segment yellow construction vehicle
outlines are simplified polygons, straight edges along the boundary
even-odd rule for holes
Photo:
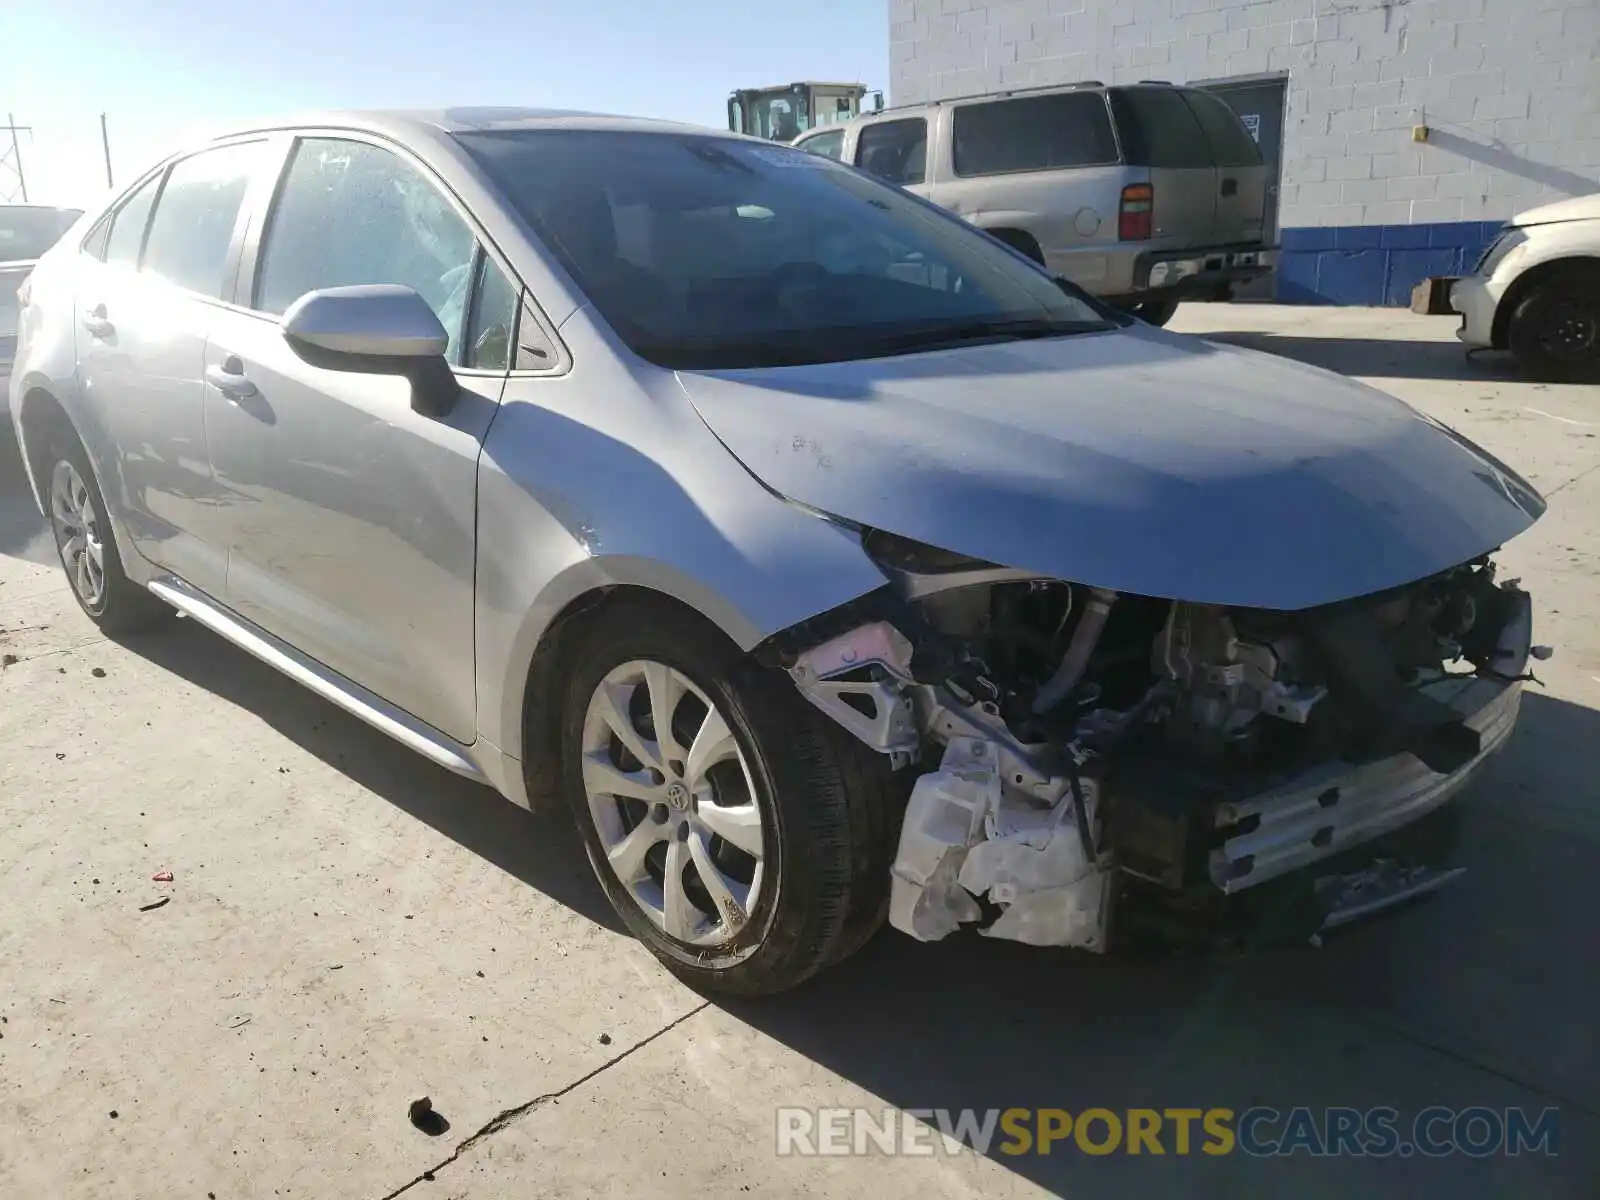
[[[740,89],[733,92],[728,101],[728,122],[730,130],[781,142],[789,142],[802,133],[821,126],[845,122],[860,115],[863,100],[869,91],[861,84],[806,81],[764,88]],[[882,110],[883,92],[872,92],[875,108]]]

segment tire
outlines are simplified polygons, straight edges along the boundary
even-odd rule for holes
[[[887,910],[889,874],[909,788],[886,763],[804,700],[784,674],[753,661],[706,621],[685,610],[630,599],[613,604],[575,631],[562,656],[567,684],[562,704],[561,752],[564,789],[598,880],[624,923],[668,969],[701,992],[758,997],[785,991],[860,948],[880,926]],[[663,747],[655,735],[657,709],[670,712],[671,743]],[[726,757],[694,750],[701,736]],[[636,754],[622,743],[625,731],[635,739]]]
[[[88,456],[75,435],[54,436],[45,457],[49,465],[42,480],[49,522],[60,560],[74,597],[82,610],[105,634],[116,635],[152,628],[172,618],[175,613],[142,587],[126,578],[104,500]]]
[[[1016,229],[1003,228],[989,231],[993,237],[1042,266],[1046,265],[1043,253],[1036,238],[1025,231]]]
[[[1600,379],[1600,274],[1564,274],[1536,284],[1515,306],[1508,327],[1508,344],[1519,366],[1531,377],[1553,381],[1583,382]]]
[[[1128,311],[1134,316],[1151,325],[1162,327],[1168,323],[1177,310],[1179,302],[1176,298],[1141,302],[1130,307]]]

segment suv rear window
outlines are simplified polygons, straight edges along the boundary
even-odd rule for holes
[[[1099,165],[1117,162],[1118,152],[1106,106],[1099,92],[1069,92],[962,105],[953,111],[953,163],[956,174],[965,177]]]
[[[1244,127],[1234,110],[1217,96],[1199,89],[1185,89],[1181,94],[1199,121],[1208,139],[1216,164],[1221,167],[1243,167],[1260,165],[1262,161],[1259,147]]]
[[[1155,168],[1211,168],[1214,163],[1209,143],[1195,115],[1178,90],[1170,87],[1114,88],[1108,93],[1122,143],[1126,161],[1130,164]]]

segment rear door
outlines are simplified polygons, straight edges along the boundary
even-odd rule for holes
[[[1181,94],[1205,132],[1217,170],[1218,179],[1215,224],[1215,239],[1220,245],[1263,240],[1270,174],[1258,146],[1234,110],[1220,98],[1201,89],[1185,89]]]
[[[85,271],[77,300],[79,370],[83,389],[110,435],[111,461],[102,464],[105,484],[138,553],[204,591],[220,595],[225,574],[225,549],[218,520],[217,489],[211,470],[202,378],[205,342],[233,287],[246,193],[266,144],[262,139],[205,149],[178,161],[134,191],[113,216],[102,262]]]
[[[1140,86],[1111,89],[1109,93],[1126,163],[1148,168],[1153,192],[1153,235],[1149,248],[1159,251],[1216,245],[1215,228],[1219,179],[1203,129],[1178,89],[1168,86]]]

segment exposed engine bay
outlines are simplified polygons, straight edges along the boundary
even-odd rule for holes
[[[1221,607],[1116,593],[966,559],[871,529],[862,545],[891,579],[889,587],[789,632],[775,650],[804,696],[899,768],[920,771],[909,800],[892,877],[891,923],[921,940],[938,939],[964,925],[1031,944],[1105,949],[1121,881],[1172,894],[1233,893],[1312,864],[1413,821],[1441,805],[1510,734],[1530,659],[1550,652],[1531,645],[1531,604],[1515,580],[1499,581],[1488,555],[1391,591],[1295,612]]]

